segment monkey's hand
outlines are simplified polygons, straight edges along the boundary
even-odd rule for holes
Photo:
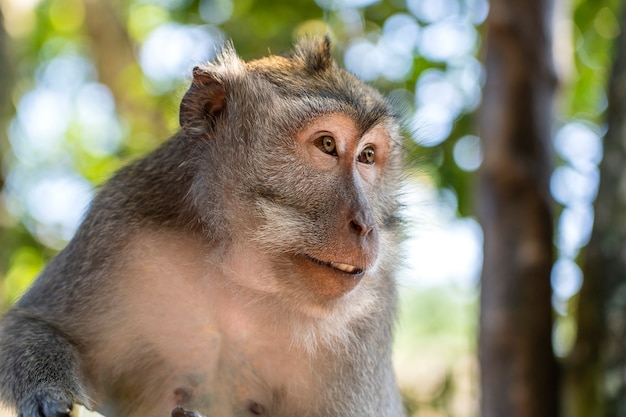
[[[185,409],[181,407],[177,407],[172,410],[171,417],[203,417],[202,415],[196,412],[192,411],[185,410]]]
[[[38,391],[31,396],[24,399],[18,408],[18,413],[19,417],[69,417],[72,409],[72,402],[64,393],[54,390]]]
[[[48,392],[47,394],[39,393],[34,395],[31,399],[24,401],[19,410],[19,417],[28,417],[32,416],[39,417],[105,417],[94,411],[88,409],[82,405],[71,402],[63,399],[62,395]]]

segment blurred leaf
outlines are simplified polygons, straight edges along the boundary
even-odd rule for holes
[[[32,282],[35,277],[43,268],[44,262],[41,251],[34,247],[28,246],[22,246],[17,249],[11,259],[7,273],[4,279],[4,284],[8,301],[12,303],[25,291]]]

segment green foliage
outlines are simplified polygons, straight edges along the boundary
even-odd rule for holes
[[[43,267],[44,263],[43,257],[41,251],[37,248],[30,246],[22,246],[15,251],[10,261],[9,268],[3,280],[4,292],[6,294],[7,302],[12,303],[26,290],[36,275],[40,272]]]
[[[477,368],[475,353],[477,317],[477,300],[475,296],[454,288],[432,287],[434,288],[405,289],[401,300],[398,329],[394,345],[394,361],[396,365],[396,371],[405,399],[405,403],[410,415],[416,415],[453,416],[465,417],[475,415],[476,410]]]
[[[620,30],[619,17],[619,2],[615,0],[604,0],[602,1],[578,1],[574,6],[572,24],[573,45],[574,49],[572,56],[567,58],[573,60],[574,66],[570,73],[564,74],[565,87],[561,97],[563,112],[566,117],[575,117],[585,119],[597,123],[603,123],[602,116],[606,106],[606,88],[609,70],[612,62],[612,55],[613,42]]]

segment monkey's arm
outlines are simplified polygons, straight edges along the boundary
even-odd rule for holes
[[[24,309],[14,309],[5,318],[0,329],[0,391],[1,399],[9,406],[17,409],[20,417],[56,417],[67,416],[73,403],[88,404],[88,399],[83,386],[80,369],[81,360],[76,347],[69,341],[68,337],[48,323],[44,318]]]

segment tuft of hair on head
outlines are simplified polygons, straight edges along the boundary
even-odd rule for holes
[[[331,42],[329,36],[325,36],[323,37],[311,37],[300,40],[296,45],[293,57],[302,60],[306,69],[312,72],[323,72],[333,67],[333,60],[331,54]]]
[[[238,56],[233,43],[229,40],[224,43],[217,51],[215,61],[212,65],[217,72],[232,74],[237,74],[244,71],[245,65],[244,61]]]

